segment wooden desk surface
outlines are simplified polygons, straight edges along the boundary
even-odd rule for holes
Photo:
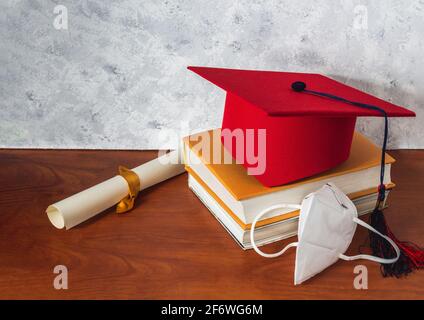
[[[381,278],[378,264],[366,261],[352,262],[340,261],[303,285],[293,286],[295,249],[278,259],[265,259],[250,251],[243,251],[187,187],[187,175],[183,174],[143,192],[139,198],[135,210],[119,215],[110,210],[68,231],[55,229],[50,223],[44,211],[48,205],[113,176],[119,164],[132,167],[156,157],[156,151],[84,151],[0,150],[0,298],[119,299],[155,299],[159,298],[180,299],[190,298],[201,299],[239,299],[399,299],[424,299],[424,272],[418,271],[404,279]],[[424,245],[424,151],[390,151],[397,160],[393,167],[393,181],[398,185],[390,195],[386,216],[396,236]],[[57,265],[66,265],[69,271],[69,290],[55,290],[53,286],[53,268]],[[353,287],[353,267],[359,263],[368,267],[368,290],[357,291]],[[366,232],[359,227],[349,251],[353,254],[366,237]],[[293,240],[289,240],[271,246],[273,250]]]

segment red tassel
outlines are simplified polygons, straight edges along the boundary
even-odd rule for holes
[[[405,255],[409,257],[414,266],[414,269],[420,269],[424,267],[424,249],[419,247],[419,246],[411,242],[398,240],[393,234],[389,228],[388,231],[388,236],[397,244],[400,249]]]
[[[372,213],[370,219],[370,224],[381,233],[391,238],[398,246],[400,250],[400,257],[394,264],[381,264],[381,272],[384,277],[391,276],[399,277],[404,276],[412,272],[413,270],[422,268],[424,265],[424,250],[413,243],[398,240],[391,231],[387,225],[383,212],[378,206]],[[388,259],[396,257],[396,253],[392,246],[386,240],[371,231],[369,234],[370,240],[370,246],[374,255]]]

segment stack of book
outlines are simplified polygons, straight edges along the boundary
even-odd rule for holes
[[[328,182],[334,182],[355,203],[359,215],[371,212],[374,208],[377,198],[377,187],[379,183],[381,149],[359,133],[355,132],[349,158],[340,165],[326,172],[285,185],[270,188],[264,186],[253,176],[248,175],[246,169],[240,164],[236,164],[234,160],[228,161],[231,157],[217,138],[221,132],[217,129],[184,137],[184,154],[186,166],[189,175],[188,179],[189,187],[237,242],[245,249],[251,248],[250,236],[249,232],[252,222],[257,214],[270,206],[281,203],[288,203],[299,204],[306,195],[317,190],[324,184]],[[257,245],[263,245],[296,235],[299,211],[291,209],[281,209],[267,214],[257,223],[255,237]],[[390,173],[391,164],[395,161],[390,155],[386,155],[385,173],[384,182],[387,188],[386,199],[390,190],[395,186],[392,182]]]

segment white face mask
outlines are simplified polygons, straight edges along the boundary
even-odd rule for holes
[[[350,199],[339,189],[333,184],[330,183],[325,185],[317,191],[306,196],[303,200],[301,205],[287,204],[281,204],[270,207],[258,214],[252,224],[250,235],[252,245],[255,251],[262,256],[269,258],[277,257],[284,253],[288,248],[297,246],[295,266],[295,271],[294,284],[297,285],[309,279],[322,271],[334,263],[339,259],[348,260],[365,259],[388,264],[396,262],[400,254],[399,249],[395,243],[388,237],[382,234],[358,218],[356,207]],[[259,219],[269,212],[281,208],[287,208],[300,209],[298,231],[298,242],[291,243],[277,253],[269,254],[262,252],[256,245],[254,239],[254,234],[255,226]],[[356,229],[357,224],[361,225],[384,238],[392,245],[396,252],[396,258],[390,259],[385,259],[373,256],[362,254],[354,256],[348,256],[344,255],[350,244]]]

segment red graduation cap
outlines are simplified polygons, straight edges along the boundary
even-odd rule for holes
[[[266,129],[266,168],[264,173],[255,177],[264,185],[270,187],[284,184],[328,170],[346,160],[349,156],[357,116],[413,117],[416,113],[388,102],[319,74],[240,70],[202,67],[189,67],[187,68],[213,83],[227,92],[222,128],[231,130],[240,129],[245,132],[249,129]],[[238,161],[248,168],[257,165],[247,163],[245,155],[241,158],[236,153],[237,147],[227,145],[229,140],[221,139],[225,146]]]

